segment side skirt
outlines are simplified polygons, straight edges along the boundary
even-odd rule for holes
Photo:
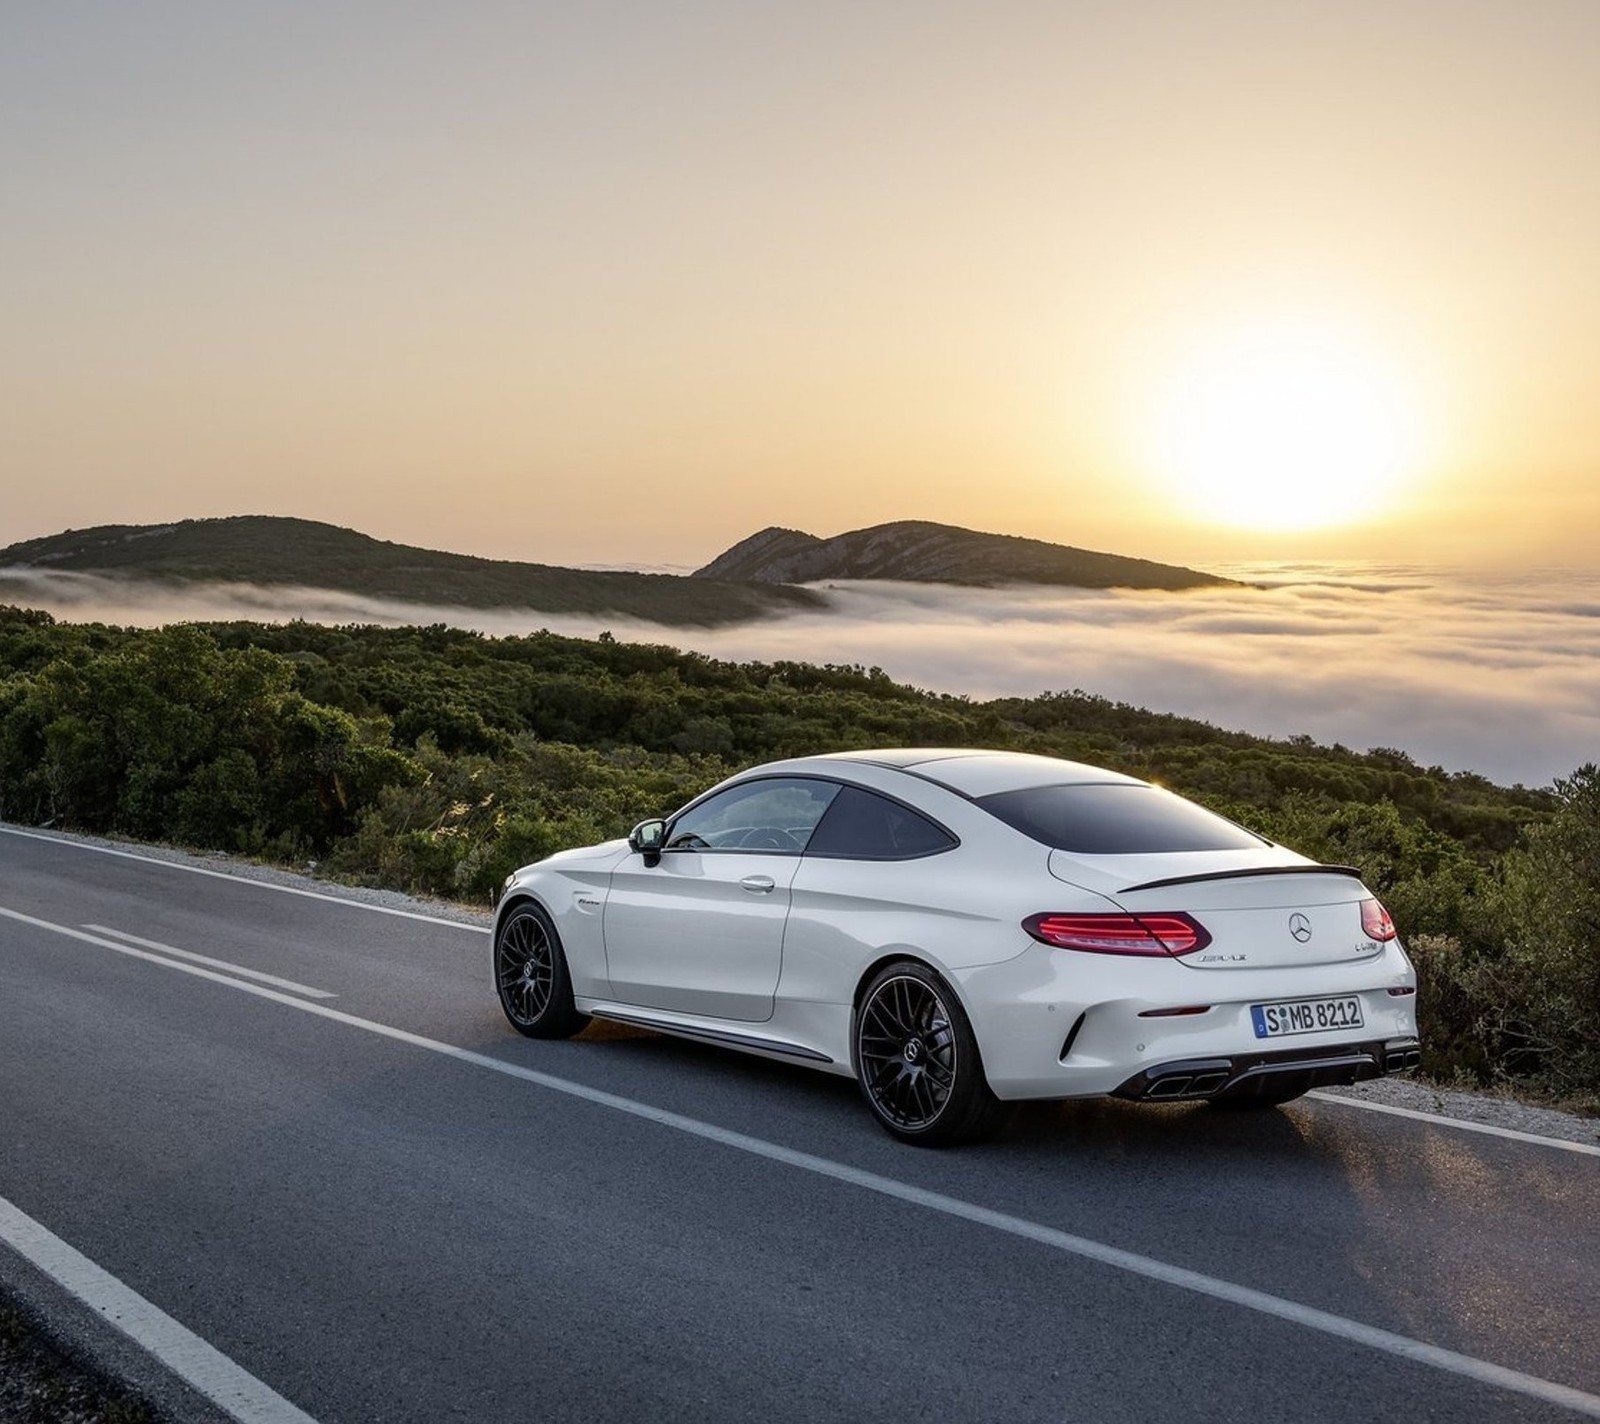
[[[834,1060],[827,1055],[806,1046],[722,1029],[689,1025],[674,1021],[658,1019],[635,1011],[619,1011],[606,1006],[585,1009],[593,1017],[651,1029],[672,1035],[793,1058],[812,1063],[833,1065]]]

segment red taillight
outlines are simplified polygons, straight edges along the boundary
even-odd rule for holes
[[[1209,944],[1211,936],[1198,922],[1183,912],[1152,914],[1037,914],[1023,921],[1023,928],[1033,937],[1056,947],[1095,953],[1143,956],[1178,956],[1195,952]]]
[[[1398,933],[1387,911],[1377,899],[1368,899],[1361,902],[1360,909],[1361,924],[1363,931],[1370,939],[1381,942],[1393,940]]]

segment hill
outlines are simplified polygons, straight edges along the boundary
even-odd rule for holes
[[[524,608],[550,613],[612,614],[670,625],[712,626],[824,607],[822,597],[807,590],[772,585],[700,580],[670,575],[586,570],[480,558],[382,541],[356,531],[309,520],[263,516],[240,516],[156,525],[106,525],[17,543],[0,551],[0,569],[63,570],[171,583],[212,582],[314,587],[419,604]]]
[[[795,530],[770,527],[748,537],[695,572],[695,577],[786,584],[835,579],[875,579],[985,586],[1009,583],[1028,583],[1093,588],[1180,589],[1226,584],[1233,581],[1187,568],[1014,536],[984,533],[926,521],[900,521],[848,532],[826,539]]]

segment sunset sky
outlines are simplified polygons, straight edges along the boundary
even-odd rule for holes
[[[828,4],[192,3],[88,4],[8,5],[0,22],[0,480],[0,545],[71,526],[257,512],[320,518],[407,542],[548,562],[697,563],[770,522],[826,533],[897,518],[926,518],[1204,566],[1231,559],[1325,557],[1589,564],[1600,523],[1600,5],[1593,0],[1419,0]]]

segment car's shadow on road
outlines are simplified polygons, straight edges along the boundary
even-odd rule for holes
[[[1229,1109],[1202,1102],[1186,1104],[1142,1104],[1107,1098],[1018,1104],[1005,1130],[988,1146],[995,1155],[1042,1160],[1063,1156],[1138,1159],[1154,1162],[1181,1159],[1191,1164],[1209,1157],[1219,1165],[1248,1159],[1257,1170],[1269,1160],[1300,1161],[1324,1155],[1324,1146],[1309,1138],[1295,1108]]]
[[[854,1080],[617,1023],[595,1021],[570,1048],[583,1052],[587,1067],[598,1066],[671,1095],[675,1111],[704,1113],[722,1125],[761,1136],[822,1133],[839,1148],[888,1140],[871,1118]],[[1305,1131],[1303,1108],[1227,1109],[1207,1104],[1141,1104],[1109,1098],[1017,1103],[1004,1127],[992,1140],[964,1150],[992,1161],[1108,1160],[1195,1161],[1196,1156],[1262,1162],[1269,1159],[1304,1160],[1324,1155],[1328,1145]]]

